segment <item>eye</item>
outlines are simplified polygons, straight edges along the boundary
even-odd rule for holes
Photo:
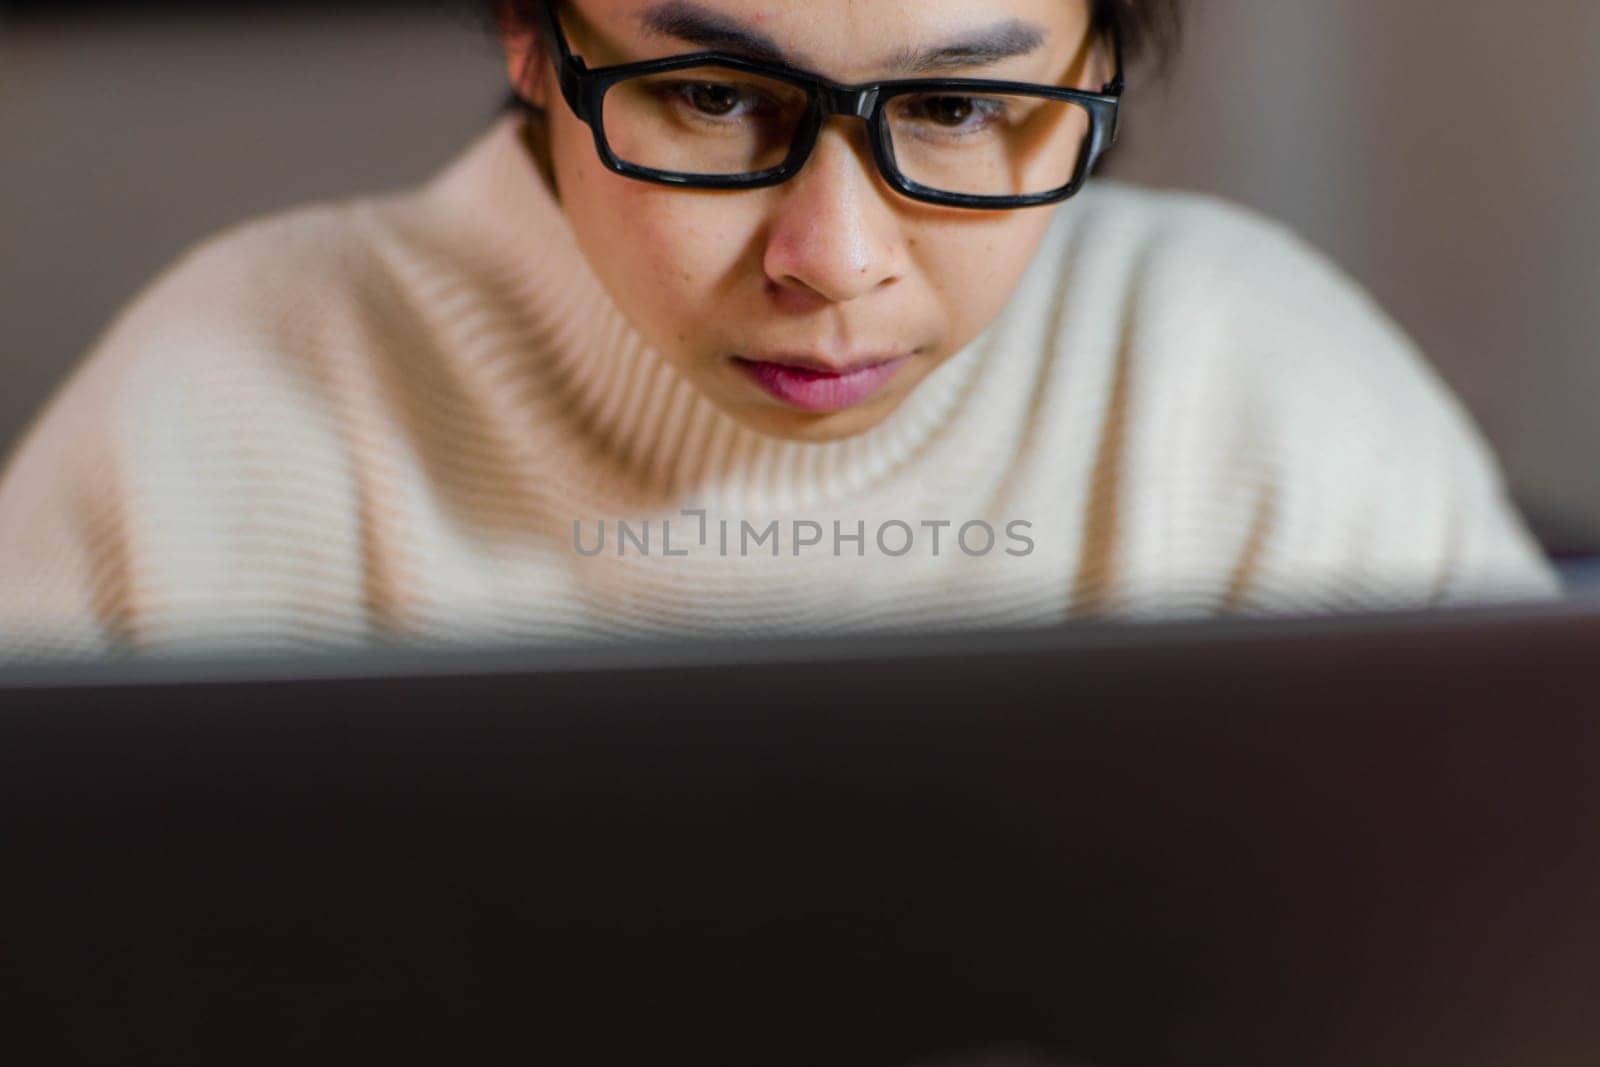
[[[971,116],[974,110],[971,98],[951,96],[929,97],[923,103],[921,112],[933,121],[942,125],[958,126],[966,122]]]
[[[726,116],[739,104],[740,94],[730,86],[708,83],[686,85],[684,94],[686,98],[696,109],[715,116]]]
[[[718,119],[739,118],[764,115],[773,111],[773,102],[765,98],[765,94],[731,83],[704,81],[684,81],[665,84],[660,87],[675,103],[686,107],[697,117]]]
[[[911,121],[926,123],[943,130],[958,132],[981,129],[1002,115],[1005,108],[1002,101],[989,98],[951,94],[925,94],[904,98],[901,107],[903,117]]]

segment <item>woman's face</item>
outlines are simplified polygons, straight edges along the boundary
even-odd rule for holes
[[[1055,207],[990,212],[915,202],[891,189],[876,171],[864,121],[830,118],[802,172],[780,186],[736,191],[688,190],[642,182],[610,172],[597,157],[590,132],[555,92],[552,68],[529,34],[504,40],[511,78],[528,71],[521,91],[550,114],[547,160],[578,242],[602,284],[636,329],[722,410],[759,432],[798,440],[825,441],[862,433],[887,417],[933,369],[973,340],[999,313],[1033,255]],[[993,78],[1097,89],[1111,76],[1103,51],[1089,37],[1089,0],[567,0],[560,6],[570,46],[593,67],[707,50],[712,46],[673,35],[698,14],[769,40],[793,64],[845,84],[897,77],[894,56],[939,47],[1017,23],[1037,31],[1038,45],[1020,54],[985,61],[970,54],[925,76]],[[811,361],[839,368],[903,356],[871,394],[856,400],[844,379],[831,386],[755,363]]]

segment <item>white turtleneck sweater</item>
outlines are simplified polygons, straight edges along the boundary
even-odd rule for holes
[[[721,413],[642,340],[598,283],[509,115],[417,190],[306,206],[231,228],[193,248],[126,307],[21,440],[0,479],[0,657],[343,647],[371,642],[478,643],[1029,626],[1085,616],[1143,619],[1235,613],[1370,610],[1551,595],[1560,586],[1506,499],[1495,460],[1459,403],[1372,300],[1287,229],[1211,198],[1098,182],[1059,208],[1022,283],[992,324],[870,432],[823,444],[764,437]]]

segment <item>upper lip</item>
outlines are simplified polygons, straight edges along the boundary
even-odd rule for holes
[[[834,375],[846,375],[909,355],[905,350],[852,357],[829,357],[803,352],[784,352],[757,356],[741,354],[738,358],[751,362],[770,363]]]

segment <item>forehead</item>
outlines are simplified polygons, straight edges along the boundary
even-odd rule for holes
[[[908,69],[916,63],[958,65],[966,48],[972,57],[1016,54],[1046,61],[1077,45],[1087,27],[1090,0],[566,0],[566,6],[603,36],[629,51],[627,58],[651,58],[694,50],[730,51],[785,62],[842,77],[887,74],[939,74],[942,69]]]

